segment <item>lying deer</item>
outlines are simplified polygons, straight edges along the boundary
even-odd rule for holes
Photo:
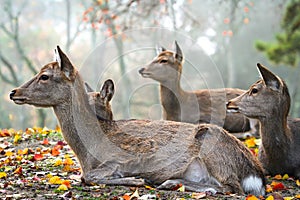
[[[104,83],[100,91],[101,92],[95,92],[85,81],[85,86],[88,96],[89,103],[92,108],[96,114],[96,115],[98,119],[102,119],[113,120],[113,115],[111,107],[110,102],[114,94],[114,85],[113,80],[109,79],[104,82]]]
[[[262,78],[251,86],[249,90],[242,95],[229,101],[228,106],[227,104],[228,109],[232,109],[245,114],[247,117],[258,119],[260,123],[260,133],[262,140],[262,144],[260,145],[259,158],[266,172],[272,175],[281,174],[288,174],[300,178],[300,119],[292,119],[288,118],[288,115],[290,107],[290,95],[287,86],[283,80],[274,74],[262,65],[258,63],[257,66]]]
[[[230,99],[234,98],[244,93],[244,90],[231,88],[217,89],[205,89],[194,91],[186,91],[181,88],[180,82],[182,71],[183,57],[182,51],[175,40],[175,51],[173,52],[162,47],[157,49],[158,55],[146,66],[138,71],[144,77],[153,79],[160,82],[160,93],[161,103],[163,107],[163,118],[167,120],[179,121],[193,123],[213,123],[223,127],[231,133],[242,133],[250,130],[249,121],[243,114],[237,113],[226,113],[226,103]],[[251,122],[251,133],[255,133],[255,120]],[[236,134],[236,136],[242,137],[245,134]]]
[[[60,124],[63,136],[74,152],[78,159],[81,166],[83,180],[88,184],[128,185],[133,186],[141,186],[147,183],[156,186],[160,189],[170,189],[179,184],[184,184],[187,190],[194,191],[205,191],[220,192],[229,191],[239,193],[251,193],[257,195],[265,195],[265,182],[262,169],[258,161],[246,147],[237,139],[216,125],[197,125],[186,123],[160,120],[156,121],[144,120],[125,120],[113,121],[97,119],[89,104],[88,98],[83,81],[79,73],[64,53],[57,46],[57,61],[46,64],[39,73],[26,83],[10,92],[10,99],[19,105],[28,104],[41,107],[52,107]]]

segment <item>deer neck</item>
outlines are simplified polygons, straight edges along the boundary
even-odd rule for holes
[[[70,146],[76,155],[82,167],[82,171],[86,171],[94,167],[99,164],[99,159],[97,159],[97,146],[101,146],[104,133],[101,129],[101,126],[91,108],[88,102],[88,97],[85,91],[83,82],[78,74],[71,90],[73,92],[70,98],[65,102],[61,104],[54,107],[54,111],[57,117],[61,127],[63,136],[66,141]]]
[[[268,154],[273,154],[271,155],[266,155],[270,158],[274,158],[274,159],[278,158],[280,160],[281,157],[283,157],[287,156],[289,146],[291,138],[291,132],[287,124],[287,117],[285,116],[275,115],[277,116],[268,117],[261,119],[260,120],[260,132],[262,140],[262,146]],[[278,119],[275,122],[274,119]]]
[[[180,112],[181,108],[180,107],[180,103],[184,97],[185,91],[181,89],[180,82],[180,77],[178,77],[178,79],[162,82],[160,84],[160,93],[161,103],[165,111],[165,119],[170,120],[177,121],[181,121]]]

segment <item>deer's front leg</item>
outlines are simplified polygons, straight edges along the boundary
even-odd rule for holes
[[[90,171],[86,173],[85,174],[83,178],[84,182],[89,185],[96,184],[118,185],[131,186],[141,186],[145,185],[145,180],[141,178],[129,177],[122,177],[122,174],[118,173],[114,170],[103,168],[101,169],[95,169]]]

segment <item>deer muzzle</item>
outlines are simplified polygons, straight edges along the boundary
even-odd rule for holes
[[[14,103],[19,104],[25,104],[25,102],[27,98],[20,96],[15,95],[17,94],[17,90],[15,89],[11,91],[9,95],[10,99],[14,101]]]

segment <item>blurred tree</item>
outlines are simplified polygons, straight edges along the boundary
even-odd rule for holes
[[[20,8],[17,12],[14,12],[12,5],[12,1],[7,0],[3,2],[3,7],[4,13],[8,18],[8,24],[1,23],[0,28],[8,37],[14,45],[21,59],[25,64],[32,74],[36,74],[37,72],[30,58],[26,55],[26,51],[24,45],[22,45],[20,40],[19,33],[20,35],[19,26],[19,20],[23,9],[26,5],[26,1],[24,1]],[[8,60],[0,49],[0,59],[4,67],[7,69],[5,74],[2,72],[3,68],[0,68],[0,76],[3,81],[15,87],[21,85],[17,75],[19,72],[17,68],[11,63],[9,59]],[[38,123],[37,125],[42,127],[45,126],[46,115],[44,110],[38,108]]]
[[[260,51],[265,52],[268,58],[272,61],[277,64],[281,63],[286,64],[292,66],[297,66],[299,62],[300,54],[300,48],[299,44],[300,40],[300,0],[292,0],[286,8],[284,16],[282,20],[281,26],[284,32],[276,34],[276,41],[272,42],[256,41],[256,48]]]
[[[291,0],[287,5],[281,22],[282,32],[276,34],[275,38],[276,40],[272,42],[258,41],[256,43],[256,47],[259,51],[263,52],[267,55],[268,59],[276,64],[280,64],[288,65],[294,67],[299,67],[300,53],[300,0]],[[292,113],[294,112],[299,113],[300,105],[297,104],[299,85],[297,83],[293,89],[292,96],[293,101],[292,109]],[[300,69],[297,69],[295,76],[296,80],[295,81],[299,79]]]

